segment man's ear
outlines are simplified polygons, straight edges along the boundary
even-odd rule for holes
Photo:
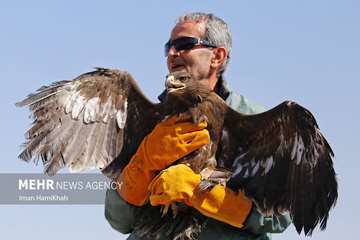
[[[213,48],[213,56],[211,60],[211,67],[214,68],[219,69],[225,61],[226,61],[228,52],[227,51],[224,47]]]

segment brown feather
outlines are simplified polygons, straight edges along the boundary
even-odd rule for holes
[[[207,79],[195,80],[187,72],[176,72],[171,74],[166,83],[167,91],[162,103],[154,104],[145,97],[131,75],[123,71],[98,68],[95,72],[85,73],[72,81],[62,81],[47,87],[43,87],[16,105],[21,106],[29,105],[34,118],[33,126],[28,131],[29,138],[25,145],[25,150],[18,156],[26,160],[40,156],[45,164],[45,171],[49,174],[55,174],[60,168],[67,166],[71,169],[80,170],[96,167],[101,168],[103,173],[110,177],[116,177],[126,165],[135,152],[143,138],[152,130],[157,123],[170,116],[177,115],[184,121],[191,121],[195,123],[207,121],[211,142],[173,164],[184,163],[203,176],[202,189],[208,189],[218,183],[226,185],[235,191],[244,191],[264,215],[277,214],[289,212],[298,232],[310,235],[319,223],[321,230],[325,228],[331,207],[335,204],[337,197],[337,183],[332,161],[333,153],[328,143],[319,130],[316,121],[309,111],[292,102],[286,102],[264,113],[255,115],[243,115],[233,110],[216,94],[209,89]],[[158,236],[160,229],[169,229],[167,239],[195,237],[201,232],[205,218],[191,207],[182,206],[178,216],[188,216],[181,218],[173,217],[170,212],[158,221],[149,220],[139,221],[133,230],[142,236]],[[193,229],[185,234],[185,229]]]

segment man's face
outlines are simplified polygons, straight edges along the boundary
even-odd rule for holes
[[[177,51],[172,47],[169,52],[167,58],[167,66],[170,73],[175,71],[184,70],[190,73],[194,79],[198,80],[201,79],[209,79],[214,69],[211,68],[211,61],[213,54],[211,49],[198,45],[193,48],[189,50],[185,50]],[[205,22],[198,22],[188,21],[179,23],[174,27],[171,33],[170,39],[173,40],[177,39],[180,37],[193,37],[203,39],[205,32]]]

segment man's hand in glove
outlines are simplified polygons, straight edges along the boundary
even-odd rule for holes
[[[186,204],[195,208],[204,215],[218,220],[239,228],[243,227],[243,225],[252,208],[252,203],[242,192],[236,193],[219,184],[215,186],[210,190],[200,191],[197,188],[201,180],[200,174],[196,174],[189,167],[184,164],[177,164],[179,165],[172,166],[162,171],[158,176],[154,178],[149,187],[150,193],[150,203],[155,206],[158,205],[168,205],[173,202],[183,202]]]
[[[177,122],[177,117],[171,117],[157,125],[152,132],[145,137],[133,157],[117,179],[117,191],[126,201],[134,205],[139,206],[143,205],[146,201],[148,197],[148,186],[158,171],[163,170],[177,160],[206,144],[210,141],[209,133],[206,129],[207,125],[205,121],[196,125],[189,122]]]

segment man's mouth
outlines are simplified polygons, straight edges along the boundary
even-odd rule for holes
[[[183,69],[186,67],[182,64],[175,64],[171,66],[171,72],[178,71]]]

